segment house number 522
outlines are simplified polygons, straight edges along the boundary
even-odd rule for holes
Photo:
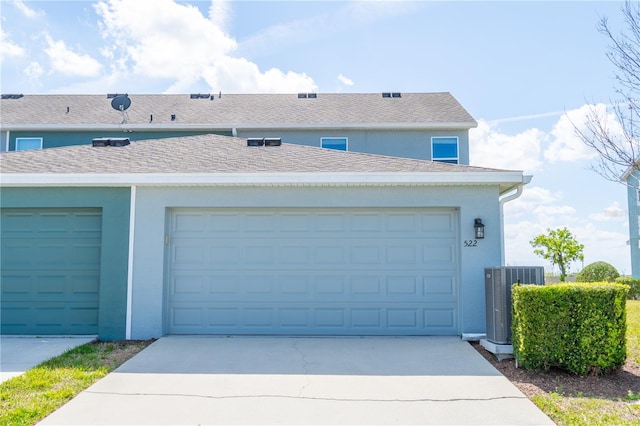
[[[465,240],[464,243],[464,247],[477,247],[477,240]]]

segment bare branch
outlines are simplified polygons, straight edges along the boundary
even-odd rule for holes
[[[598,154],[598,160],[591,166],[595,171],[608,180],[637,187],[637,182],[631,179],[622,182],[623,176],[629,172],[637,172],[640,163],[640,2],[627,1],[621,9],[626,26],[625,31],[618,34],[613,34],[606,17],[600,19],[597,25],[598,31],[609,40],[609,51],[605,54],[616,69],[614,73],[616,84],[615,91],[620,97],[619,101],[611,102],[610,111],[591,105],[583,123],[572,123],[576,134],[584,143]]]

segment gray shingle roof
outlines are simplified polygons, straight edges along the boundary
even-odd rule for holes
[[[2,174],[29,173],[64,174],[183,173],[332,173],[347,172],[351,173],[380,172],[441,172],[454,173],[477,172],[505,172],[500,170],[419,160],[341,151],[284,143],[280,146],[268,147],[248,147],[245,139],[214,135],[195,136],[138,141],[123,147],[94,147],[90,145],[80,145],[40,150],[0,152],[0,170]]]
[[[370,94],[331,94],[319,93],[316,98],[300,98],[295,94],[230,94],[214,95],[213,99],[191,99],[190,95],[130,94],[131,106],[126,112],[127,125],[153,127],[208,125],[212,128],[255,127],[273,128],[277,127],[350,126],[366,125],[391,126],[406,125],[430,127],[437,126],[448,126],[460,128],[472,128],[477,124],[473,118],[450,93],[402,93],[400,98],[384,98],[380,93]],[[0,99],[0,128],[12,130],[26,126],[35,127],[39,126],[82,127],[120,125],[123,118],[120,112],[113,109],[107,95],[26,95],[20,99]],[[170,119],[173,113],[176,120]]]

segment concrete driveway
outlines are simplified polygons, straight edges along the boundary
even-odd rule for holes
[[[554,424],[542,412],[467,343],[455,337],[349,338],[235,337],[202,337],[172,336],[160,339],[40,423],[44,425],[248,424],[346,424],[531,425]]]
[[[21,374],[30,369],[47,360],[57,356],[71,349],[81,345],[95,340],[96,336],[43,336],[39,337],[31,336],[14,336],[0,335],[0,383]]]

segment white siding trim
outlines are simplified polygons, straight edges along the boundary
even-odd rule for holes
[[[294,173],[126,173],[102,174],[24,173],[9,173],[0,175],[0,186],[93,186],[97,185],[120,186],[142,185],[147,186],[179,186],[183,185],[198,186],[227,185],[253,186],[270,185],[302,186],[307,185],[320,186],[363,185],[367,186],[388,185],[508,185],[513,188],[526,180],[521,171],[509,171],[491,172],[483,171],[479,172],[378,172]]]
[[[264,123],[248,124],[239,126],[232,124],[181,124],[179,126],[168,124],[97,124],[93,125],[83,124],[6,124],[1,126],[0,130],[39,131],[53,130],[58,131],[90,131],[94,130],[109,131],[190,131],[203,131],[207,130],[230,131],[235,128],[239,132],[246,130],[271,130],[304,129],[399,129],[459,129],[466,130],[477,127],[477,122],[423,122],[419,123],[324,123],[315,125],[305,124],[280,124]]]
[[[134,249],[134,241],[136,202],[136,185],[131,186],[130,213],[129,233],[128,258],[127,296],[126,309],[126,330],[125,337],[127,340],[131,340],[132,328],[132,308],[133,300],[132,302],[133,286],[133,269],[134,261],[133,257]]]

